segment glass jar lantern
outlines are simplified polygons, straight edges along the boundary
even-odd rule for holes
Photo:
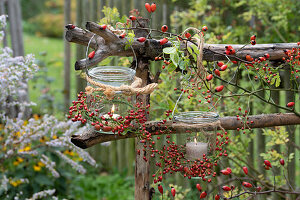
[[[219,114],[212,112],[193,111],[189,112],[184,112],[175,114],[172,121],[178,124],[183,123],[187,126],[180,128],[180,132],[178,135],[181,141],[178,141],[179,145],[183,145],[185,148],[185,158],[188,160],[195,160],[202,159],[204,154],[207,156],[213,156],[216,147],[217,127],[213,124],[219,120]],[[209,126],[212,130],[207,131],[206,128]]]
[[[88,105],[88,109],[92,112],[97,116],[107,118],[114,119],[124,115],[126,113],[132,108],[132,102],[133,98],[123,95],[121,91],[114,91],[114,94],[112,98],[108,98],[104,93],[104,91],[95,91],[87,96]],[[110,86],[119,87],[123,85],[131,85],[134,79],[135,75],[135,70],[129,68],[117,66],[99,66],[101,67],[96,67],[88,71],[89,76],[93,81]],[[93,85],[88,82],[88,86],[95,88],[98,87]]]

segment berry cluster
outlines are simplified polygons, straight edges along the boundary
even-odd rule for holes
[[[118,115],[116,118],[112,112],[103,113],[100,108],[104,105],[111,102],[104,97],[99,95],[88,95],[82,91],[78,95],[77,101],[72,101],[73,105],[69,109],[69,113],[68,118],[74,122],[79,121],[83,124],[89,123],[97,131],[109,132],[111,131],[120,135],[124,135],[129,131],[133,131],[136,127],[145,126],[144,124],[147,120],[146,115],[149,114],[148,108],[149,110],[150,105],[144,106],[142,102],[140,103],[136,103],[133,108],[129,110],[125,113],[120,113],[124,116]]]

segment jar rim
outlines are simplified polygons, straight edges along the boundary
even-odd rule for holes
[[[194,111],[190,111],[188,112],[184,112],[176,113],[173,118],[173,121],[176,122],[181,122],[193,124],[207,123],[211,123],[219,120],[219,114],[216,112],[195,111]]]
[[[137,72],[133,69],[127,67],[117,66],[101,66],[90,69],[88,72],[89,76],[93,79],[95,79],[102,82],[120,82],[129,81],[133,80],[136,73]]]

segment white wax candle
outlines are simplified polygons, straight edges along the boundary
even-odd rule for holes
[[[203,154],[207,154],[208,143],[196,142],[190,142],[186,144],[186,158],[190,160],[202,159],[203,158]]]
[[[113,114],[111,118],[108,114],[106,114],[102,116],[106,119],[111,119],[109,118],[116,119],[121,115],[115,114]]]

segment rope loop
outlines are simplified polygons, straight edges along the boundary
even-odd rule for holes
[[[97,87],[87,86],[85,89],[87,94],[89,95],[96,91],[103,91],[104,95],[110,100],[112,100],[113,99],[116,92],[123,92],[121,93],[127,96],[131,96],[135,94],[149,94],[151,93],[156,89],[158,85],[157,83],[153,83],[149,84],[144,87],[141,87],[142,83],[142,79],[135,76],[134,79],[133,83],[129,86],[130,85],[121,85],[120,87],[116,87],[97,82],[93,80],[86,73],[85,79],[92,85]]]

